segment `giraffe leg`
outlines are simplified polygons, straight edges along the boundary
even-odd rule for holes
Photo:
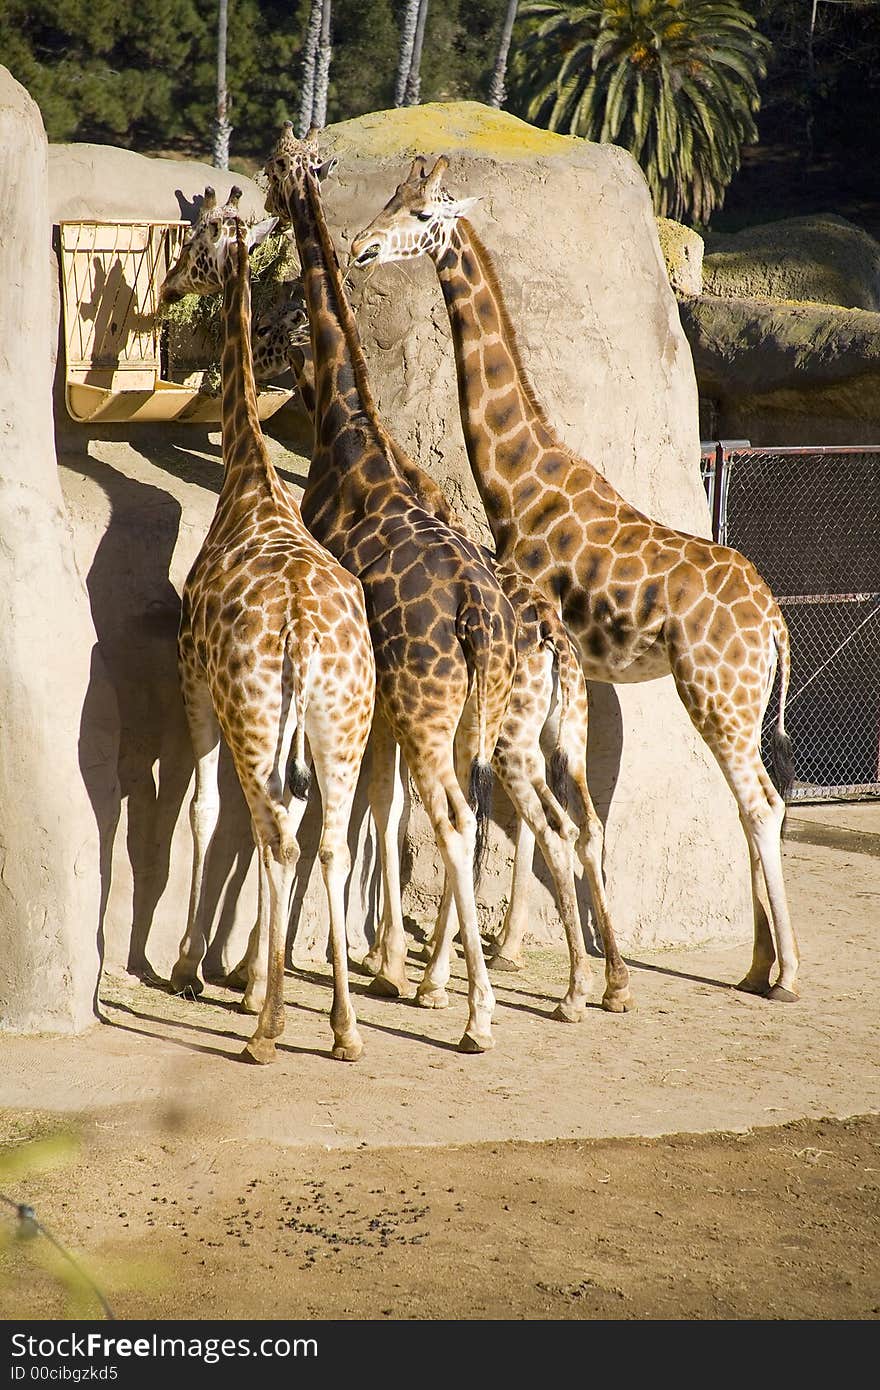
[[[287,928],[287,911],[298,849],[294,839],[275,845],[259,845],[265,867],[269,901],[268,965],[265,997],[254,1033],[242,1052],[243,1059],[266,1065],[275,1060],[277,1039],[284,1033],[284,968]]]
[[[562,1021],[576,1023],[584,1020],[591,983],[591,965],[585,945],[576,896],[573,840],[578,832],[544,781],[539,768],[508,758],[499,773],[518,812],[530,826],[553,879],[559,909],[566,935],[570,959],[569,990],[553,1015]]]
[[[382,874],[383,906],[373,946],[364,960],[364,966],[374,977],[369,993],[397,999],[412,998],[413,989],[406,972],[407,945],[401,905],[399,832],[405,804],[401,753],[385,720],[378,712],[374,718],[372,737],[372,756],[369,796],[370,805],[377,828]]]
[[[736,746],[718,740],[718,746],[706,738],[735,796],[749,849],[753,906],[754,943],[752,961],[748,971],[737,987],[747,992],[760,994],[776,1002],[793,1002],[798,999],[797,984],[799,956],[795,934],[790,919],[782,871],[781,836],[785,805],[765,769],[757,752],[760,720],[751,736],[741,734]],[[775,985],[770,984],[771,971],[778,958],[779,974]]]
[[[265,993],[267,963],[269,911],[269,895],[264,863],[258,852],[258,903],[255,923],[250,933],[245,953],[237,965],[228,973],[225,983],[228,988],[240,989],[246,993],[251,990],[250,1007],[245,1007],[244,997],[240,1006],[242,1012],[259,1013]]]
[[[455,903],[468,974],[468,1023],[459,1045],[463,1052],[484,1052],[495,1046],[490,1027],[495,1002],[480,942],[473,879],[474,850],[476,835],[475,818],[460,787],[450,758],[447,765],[434,771],[413,760],[411,766],[424,804],[430,818]],[[427,969],[420,994],[427,994],[436,978],[441,989],[445,987],[440,963],[448,960],[447,944],[438,931],[432,960]],[[441,975],[432,976],[431,969],[435,959],[441,969]],[[452,928],[450,912],[449,923],[442,936],[450,937]]]
[[[520,812],[518,823],[509,902],[501,929],[496,937],[489,942],[489,964],[491,969],[498,971],[518,971],[522,965],[522,943],[528,924],[528,887],[532,877],[535,837],[533,830]]]
[[[315,742],[313,754],[324,810],[319,856],[328,902],[330,921],[330,939],[334,986],[330,1018],[334,1040],[332,1055],[336,1060],[357,1061],[364,1052],[349,991],[344,892],[350,868],[347,833],[355,792],[360,760],[344,763],[334,756],[335,749],[326,750]]]
[[[741,814],[740,818],[749,851],[753,915],[754,939],[752,959],[749,969],[737,986],[740,991],[767,996],[770,989],[770,977],[776,958],[771,927],[771,915],[759,853],[746,818]]]
[[[417,990],[417,1003],[424,1008],[439,1009],[447,1007],[449,1002],[446,988],[451,974],[452,940],[458,924],[451,878],[447,871],[444,876],[443,893],[428,952],[428,964]]]
[[[767,997],[774,1002],[795,1002],[799,997],[797,986],[799,955],[795,933],[790,919],[783,877],[781,843],[785,805],[762,766],[759,773],[769,811],[755,823],[749,822],[750,837],[757,848],[769,898],[779,969],[777,980],[767,992]]]
[[[586,778],[586,774],[579,761],[572,777],[582,809],[582,827],[576,846],[576,851],[584,868],[590,892],[594,918],[602,943],[605,960],[605,988],[602,999],[602,1008],[609,1012],[627,1012],[634,1007],[628,968],[620,955],[612,924],[605,890],[604,873],[604,828],[592,802]]]
[[[257,920],[251,931],[245,955],[229,978],[235,981],[241,980],[244,993],[239,1007],[241,1012],[256,1015],[260,1013],[266,994],[269,949],[268,945],[270,905],[270,894],[263,859],[259,857],[258,902]],[[285,798],[288,824],[290,834],[296,836],[307,809],[307,803],[299,798]],[[287,904],[284,909],[285,920],[289,920],[290,896],[293,886],[292,876]]]
[[[195,761],[195,788],[189,811],[193,842],[193,858],[187,926],[181,940],[177,960],[171,975],[170,989],[176,994],[199,995],[204,987],[199,970],[207,946],[205,921],[204,878],[208,855],[219,815],[218,769],[220,746],[220,732],[207,685],[195,685],[184,678],[184,697]]]

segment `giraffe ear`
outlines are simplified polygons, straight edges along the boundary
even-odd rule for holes
[[[316,177],[320,183],[334,171],[338,164],[338,157],[334,155],[329,157],[318,166],[315,170]]]
[[[412,162],[409,172],[405,181],[408,184],[422,181],[425,177],[427,169],[427,160],[422,156],[417,156]]]
[[[278,221],[277,217],[272,217],[263,221],[247,227],[246,232],[246,243],[248,251],[261,244],[271,233],[276,226]]]
[[[438,212],[441,217],[455,220],[467,214],[480,200],[478,196],[470,196],[464,198],[444,203],[439,207]]]

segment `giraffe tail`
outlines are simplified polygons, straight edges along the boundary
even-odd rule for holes
[[[788,800],[794,781],[795,773],[792,744],[785,729],[784,714],[790,676],[790,641],[787,626],[780,613],[774,628],[774,640],[777,652],[780,683],[779,706],[776,725],[772,737],[772,779],[784,802]]]
[[[491,808],[494,778],[491,766],[491,759],[494,748],[488,748],[487,708],[488,670],[491,658],[491,634],[487,629],[484,612],[477,601],[465,605],[459,612],[457,619],[457,634],[465,655],[470,678],[475,690],[478,732],[477,752],[472,761],[469,774],[468,801],[476,817],[476,836],[474,856],[474,885],[478,886],[488,851],[488,825]]]
[[[286,628],[284,640],[291,664],[295,726],[287,772],[287,782],[293,796],[300,800],[307,800],[313,775],[305,759],[305,723],[308,706],[311,661],[318,644],[318,635],[311,623],[294,617]]]

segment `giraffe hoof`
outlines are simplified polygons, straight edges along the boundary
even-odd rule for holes
[[[444,987],[430,988],[420,988],[417,992],[416,999],[418,1006],[427,1009],[443,1009],[449,1006],[449,997]]]
[[[356,1033],[347,1039],[335,1042],[332,1051],[333,1060],[348,1062],[356,1062],[362,1057],[364,1050],[364,1045],[358,1034]]]
[[[458,1047],[460,1052],[468,1054],[484,1053],[494,1048],[495,1042],[491,1035],[479,1035],[465,1032],[460,1041]]]
[[[195,1000],[204,992],[205,986],[203,981],[197,976],[178,974],[174,972],[171,977],[170,988],[171,993],[179,997],[190,1000]]]
[[[413,988],[405,976],[396,980],[385,974],[376,974],[367,988],[367,993],[373,996],[391,999],[411,999],[413,995]]]
[[[583,1006],[577,1007],[573,1007],[562,1000],[553,1012],[552,1017],[555,1020],[564,1022],[570,1024],[578,1024],[584,1022],[586,1018],[586,1008]]]
[[[508,957],[501,954],[497,954],[490,957],[487,962],[489,969],[497,971],[501,973],[515,973],[521,970],[521,965]]]
[[[776,983],[767,993],[766,997],[769,1001],[790,1003],[799,1001],[800,996],[795,992],[788,989]]]
[[[617,1014],[630,1012],[634,1010],[636,1006],[634,998],[627,992],[625,995],[617,994],[604,995],[601,1001],[601,1006],[604,1011]]]
[[[761,981],[754,980],[747,976],[734,987],[737,991],[747,993],[758,996],[767,996],[769,992],[769,982],[765,980]]]
[[[379,976],[382,966],[382,958],[380,953],[375,951],[369,951],[364,956],[360,963],[362,968],[369,974],[373,976]]]
[[[240,1054],[242,1060],[249,1063],[259,1065],[267,1065],[273,1063],[276,1059],[276,1051],[274,1039],[263,1037],[252,1037]]]
[[[258,1015],[261,1011],[264,999],[249,995],[245,993],[238,1006],[238,1012],[247,1015]]]
[[[228,989],[246,991],[248,986],[248,971],[245,964],[241,963],[220,980],[218,982]]]

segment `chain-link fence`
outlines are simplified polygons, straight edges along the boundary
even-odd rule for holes
[[[704,453],[703,468],[716,538],[744,553],[754,563],[775,594],[788,624],[791,638],[792,671],[786,706],[786,726],[794,745],[796,781],[793,798],[807,801],[880,795],[880,448],[751,448],[719,445]],[[779,703],[776,689],[765,719],[764,754],[769,761],[769,740]]]

